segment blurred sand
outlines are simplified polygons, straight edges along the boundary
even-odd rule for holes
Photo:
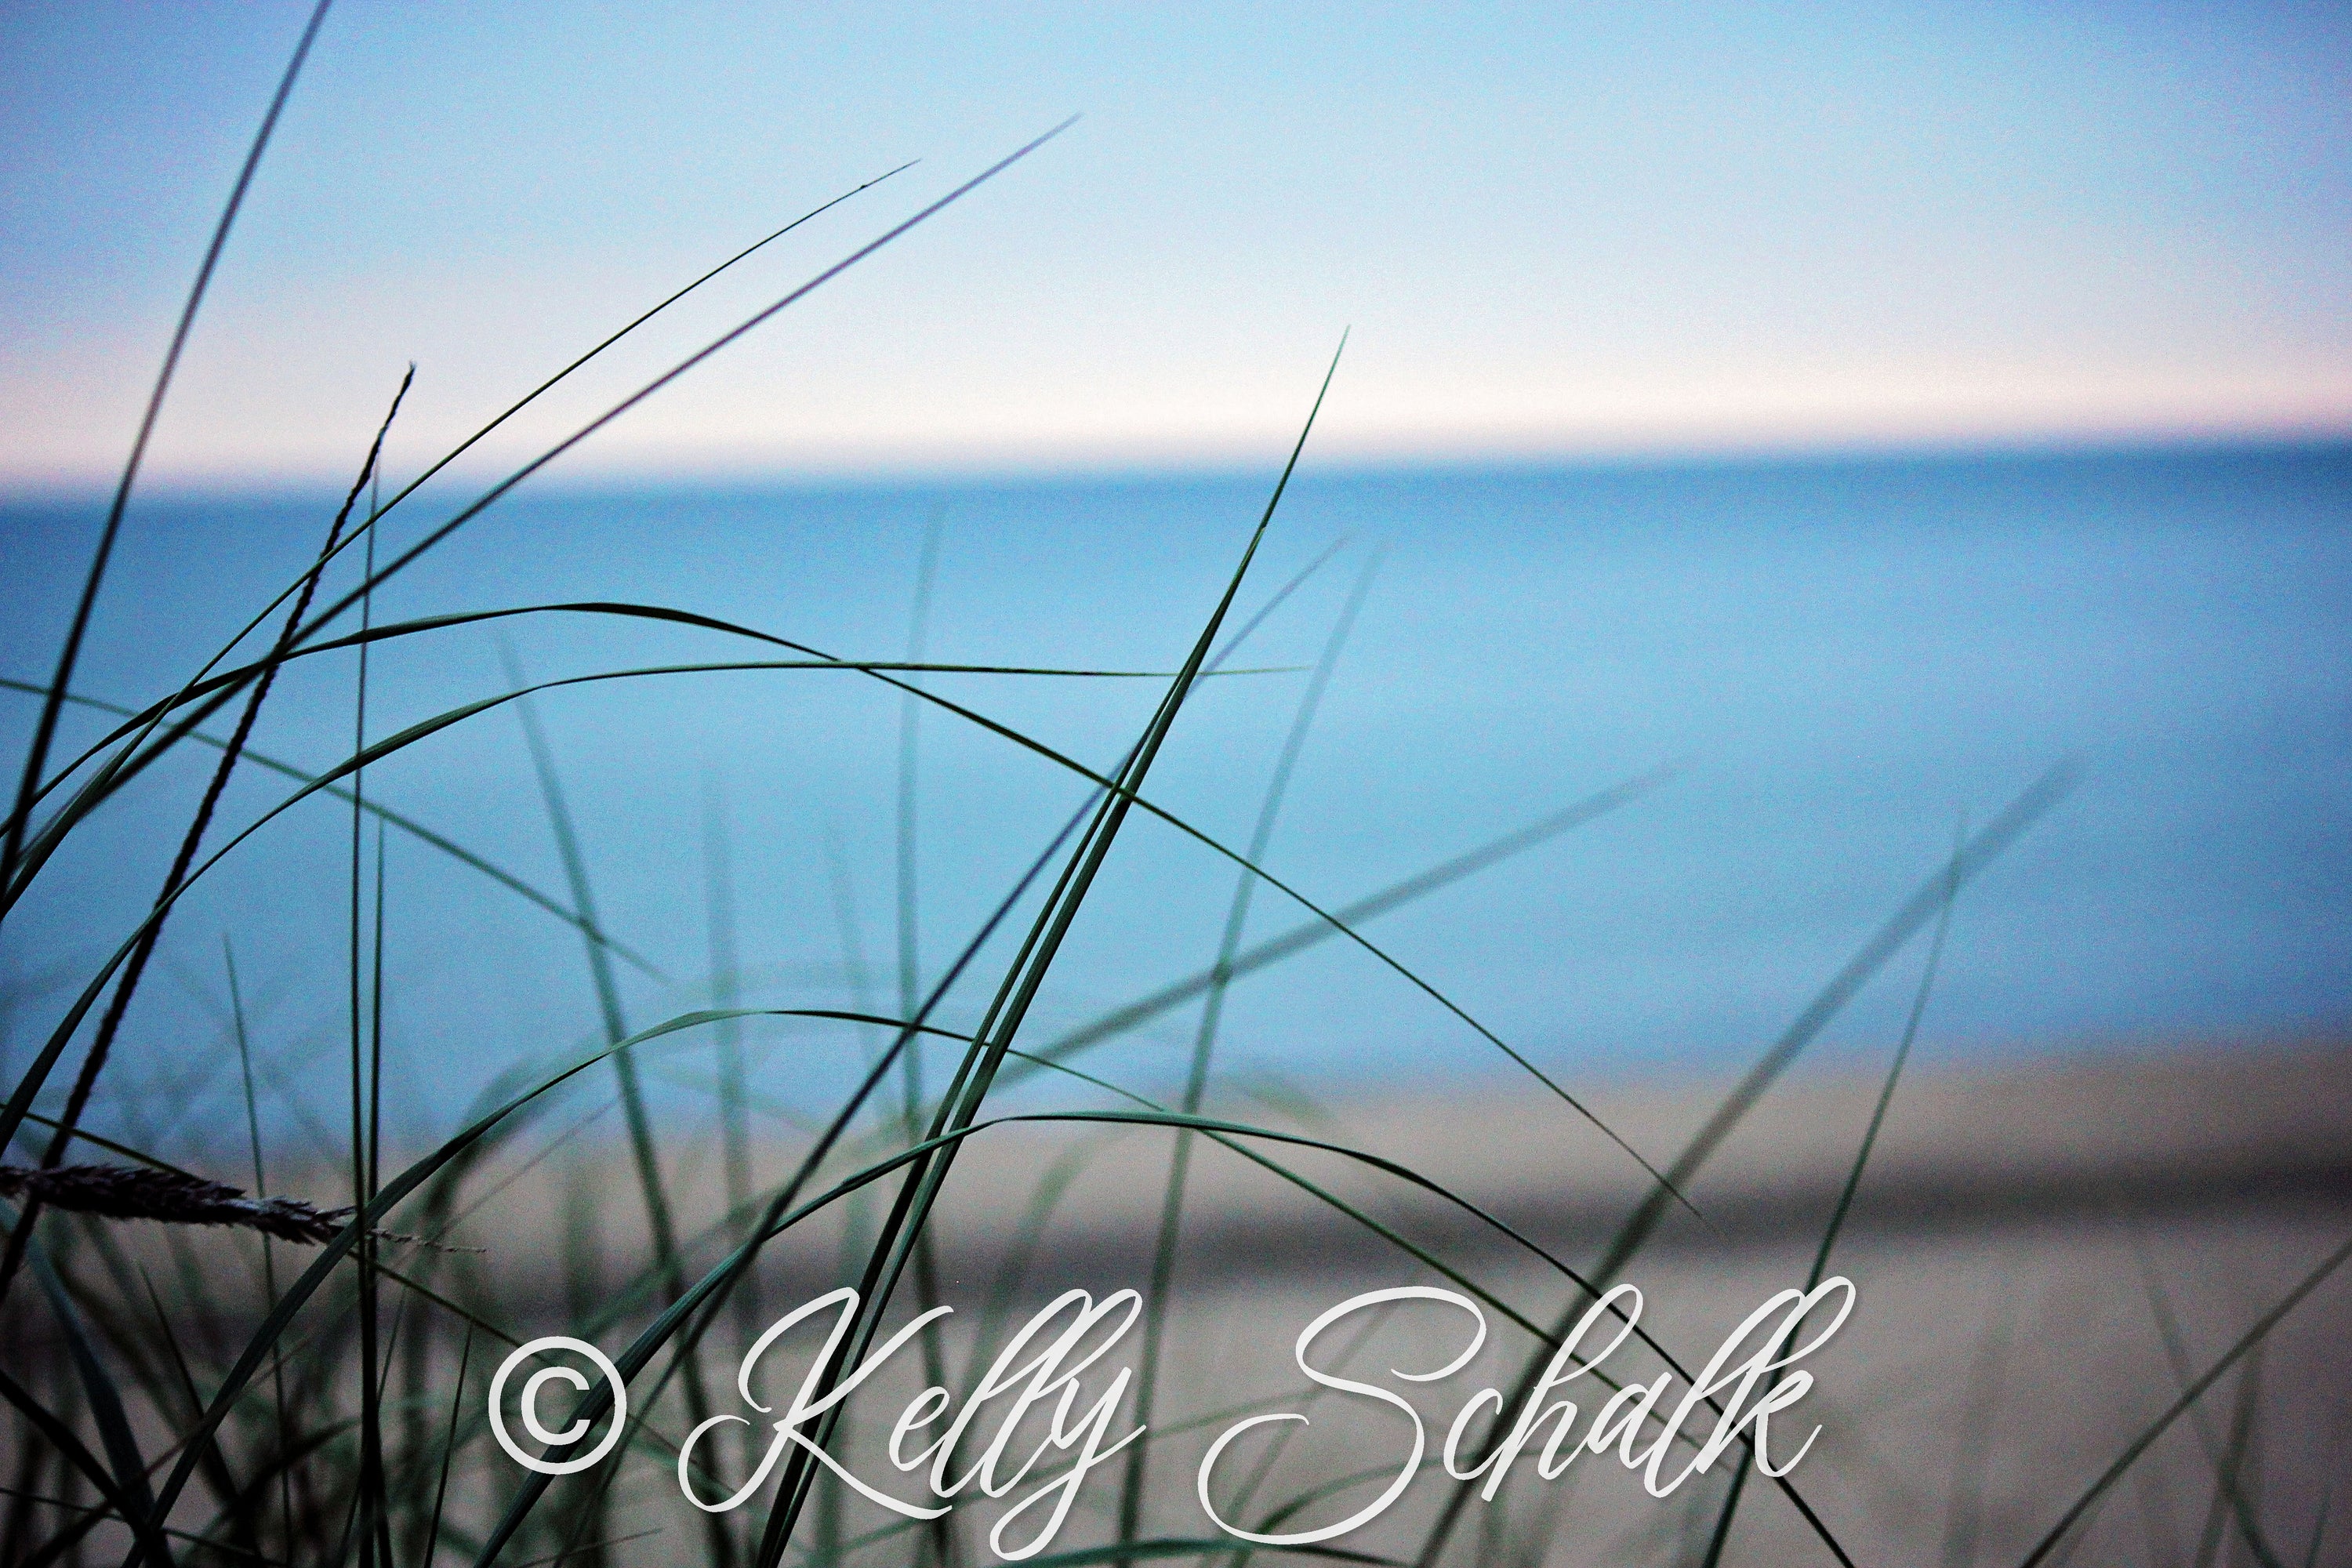
[[[1922,1072],[1903,1085],[1832,1266],[1859,1288],[1855,1317],[1811,1366],[1821,1381],[1802,1409],[1823,1435],[1792,1478],[1861,1563],[2012,1563],[2181,1385],[2158,1331],[2154,1281],[2198,1372],[2352,1230],[2352,1050],[2300,1044]],[[1192,1471],[1235,1405],[1301,1388],[1291,1341],[1318,1311],[1358,1291],[1438,1277],[1256,1166],[1204,1145],[1196,1160],[1156,1430],[1226,1411],[1153,1451],[1154,1524],[1172,1535],[1202,1531]],[[1771,1291],[1801,1283],[1879,1087],[1874,1077],[1793,1079],[1764,1100],[1688,1188],[1705,1219],[1674,1212],[1626,1276],[1645,1291],[1647,1325],[1690,1366]],[[1028,1307],[1074,1285],[1099,1293],[1147,1283],[1170,1140],[1159,1131],[1029,1126],[978,1139],[957,1167],[939,1223],[940,1290],[971,1321],[993,1289]],[[1314,1133],[1385,1154],[1438,1179],[1576,1266],[1589,1267],[1643,1189],[1639,1167],[1564,1105],[1433,1093],[1341,1106]],[[2343,1471],[2352,1402],[2352,1274],[2323,1286],[2273,1338],[2259,1364],[2240,1475],[2245,1518],[2273,1561],[2304,1562],[2327,1478]],[[1612,1460],[1544,1483],[1525,1462],[1495,1506],[1472,1503],[1449,1562],[1697,1562],[1721,1492],[1710,1476],[1658,1502]],[[2070,1549],[2077,1562],[2161,1563],[2257,1563],[2235,1509],[2217,1511],[2216,1461],[2229,1447],[2241,1382],[2233,1373],[2158,1444]],[[1576,1300],[1541,1263],[1428,1195],[1328,1155],[1270,1149],[1547,1323]],[[1367,1402],[1326,1396],[1263,1486],[1262,1500],[1402,1457],[1402,1420]],[[503,1281],[554,1269],[565,1165],[551,1161],[501,1195],[497,1226],[472,1227]],[[1726,1085],[1695,1083],[1605,1093],[1593,1108],[1662,1165],[1713,1108]],[[1760,1484],[1748,1490],[1729,1563],[1827,1562],[1788,1502]],[[1494,1340],[1471,1368],[1413,1394],[1435,1440],[1470,1392],[1509,1380],[1532,1342],[1490,1311]],[[767,1315],[843,1281],[836,1233],[826,1226],[783,1246],[761,1285]],[[1462,1342],[1459,1313],[1400,1313],[1360,1353],[1366,1368],[1434,1366]],[[1444,1485],[1433,1462],[1402,1504],[1344,1545],[1409,1555]],[[619,1149],[606,1146],[583,1172],[609,1227],[635,1219]],[[1042,1170],[1072,1150],[1087,1155],[1050,1215],[1030,1205]],[[2350,1526],[2321,1543],[2319,1563],[2352,1563]],[[1377,1483],[1300,1517],[1341,1518]],[[648,1518],[677,1510],[677,1499],[648,1482]],[[1106,1476],[1085,1497],[1097,1510],[1117,1495]],[[877,1388],[870,1409],[893,1411],[904,1394]],[[1083,1512],[1061,1544],[1091,1540]],[[765,1149],[762,1174],[793,1152]]]

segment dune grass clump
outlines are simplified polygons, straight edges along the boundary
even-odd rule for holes
[[[1158,1196],[1127,1423],[1144,1426],[1040,1564],[1172,1559],[1240,1561],[1252,1554],[1190,1512],[1184,1444],[1234,1413],[1279,1407],[1290,1388],[1232,1391],[1223,1402],[1171,1388],[1173,1309],[1196,1164],[1242,1161],[1362,1229],[1414,1278],[1444,1280],[1519,1334],[1518,1396],[1575,1322],[1643,1256],[1727,1138],[1854,995],[1911,943],[1928,952],[1906,1026],[1814,1253],[1809,1285],[1831,1272],[1833,1255],[1926,1009],[1956,899],[2067,792],[2062,767],[1956,842],[1670,1158],[1654,1163],[1559,1081],[1366,932],[1379,918],[1624,807],[1664,784],[1666,770],[1622,782],[1390,886],[1342,902],[1292,885],[1267,863],[1289,779],[1370,582],[1367,568],[1306,680],[1248,839],[1231,845],[1162,805],[1149,786],[1202,681],[1243,679],[1231,658],[1331,552],[1269,592],[1252,573],[1306,449],[1320,392],[1255,520],[1236,520],[1234,563],[1195,634],[1157,670],[971,665],[818,649],[789,630],[742,626],[688,607],[602,602],[459,606],[428,616],[375,624],[375,593],[563,453],[796,301],[1030,154],[1049,132],[684,357],[379,560],[386,518],[523,408],[791,224],[625,322],[412,479],[383,494],[382,451],[409,387],[404,378],[315,553],[178,686],[131,704],[78,689],[79,658],[160,406],[247,190],[326,7],[305,31],[205,254],[97,544],[56,668],[7,685],[38,712],[0,847],[0,921],[56,866],[60,849],[159,763],[202,755],[202,784],[173,832],[147,845],[164,869],[145,916],[123,931],[15,1071],[0,1122],[8,1407],[1,1559],[30,1565],[116,1560],[421,1567],[438,1563],[866,1563],[986,1561],[980,1521],[954,1515],[874,1523],[811,1451],[794,1448],[744,1509],[706,1514],[660,1488],[676,1470],[705,1497],[737,1486],[751,1448],[716,1440],[681,1465],[686,1437],[733,1410],[730,1367],[782,1309],[776,1258],[855,1289],[846,1332],[809,1373],[820,1397],[840,1386],[878,1342],[950,1300],[940,1273],[943,1204],[973,1142],[1019,1129],[1109,1130]],[[896,1007],[740,1005],[723,842],[714,853],[709,1005],[631,1027],[618,971],[650,966],[598,913],[591,864],[533,700],[587,683],[654,683],[755,670],[776,681],[827,671],[878,683],[904,706],[901,778],[911,777],[915,714],[971,727],[1076,790],[1077,804],[933,976],[911,962],[911,793],[898,798],[902,952]],[[1587,1121],[1643,1173],[1646,1188],[1594,1262],[1573,1266],[1465,1196],[1373,1150],[1217,1113],[1219,1026],[1234,984],[1318,945],[1346,942],[1509,1062],[1530,1097]],[[282,816],[334,811],[348,819],[345,851],[331,876],[344,910],[341,1073],[349,1087],[337,1191],[276,1193],[233,946],[223,954],[250,1173],[191,1172],[85,1126],[163,937],[190,890]],[[384,1131],[386,844],[396,836],[562,924],[598,1000],[593,1047],[560,1060],[516,1059],[457,1129],[422,1152],[390,1147]],[[1127,833],[1147,825],[1223,863],[1234,878],[1227,916],[1199,972],[1089,1020],[1049,1031],[1036,1020],[1039,997],[1081,919],[1117,919],[1099,909],[1099,877]],[[505,688],[388,733],[367,726],[368,658],[380,647],[533,617],[688,627],[736,641],[738,658],[612,669]],[[564,877],[548,888],[371,793],[382,774],[494,714],[522,725]],[[487,1415],[488,1369],[549,1326],[618,1349],[619,1455],[593,1473],[526,1472],[502,1454]],[[1160,693],[1123,755],[1107,768],[929,688],[925,678],[1148,681]],[[952,1327],[924,1335],[916,1352],[926,1382],[960,1389],[1013,1331],[1036,1248],[1057,1202],[1089,1176],[1078,1144],[1040,1157],[1002,1268]],[[551,1277],[520,1279],[462,1241],[583,1148],[615,1108],[630,1200],[642,1225],[599,1216],[606,1184],[573,1182],[551,1241]],[[746,1064],[747,1021],[788,1016],[861,1043],[856,1086],[784,1138],[758,1129],[768,1094]],[[1580,1506],[1571,1492],[1473,1516],[1472,1487],[1454,1486],[1399,1520],[1403,1560],[1539,1561]],[[1627,1561],[1724,1559],[1741,1508],[1770,1492],[1825,1561],[1853,1562],[1840,1528],[1808,1500],[1803,1474],[1765,1479],[1742,1452],[1681,1533],[1629,1547]],[[300,662],[341,655],[354,670],[349,752],[316,772],[253,745],[277,679]],[[2075,1499],[2057,1500],[2024,1568],[2063,1553],[2119,1479],[2345,1258],[2337,1250],[2179,1393]],[[1376,1487],[1385,1470],[1301,1477],[1266,1454],[1239,1496],[1223,1500],[1259,1533],[1326,1515]],[[1547,1282],[1542,1306],[1506,1280],[1491,1252],[1452,1256],[1327,1173],[1348,1167],[1466,1215],[1519,1268]],[[1162,1018],[1192,1019],[1192,1046],[1173,1103],[1161,1103],[1078,1065],[1089,1051]],[[646,1082],[661,1050],[709,1050],[716,1119],[702,1148],[665,1118]],[[243,822],[224,817],[233,776],[268,774],[288,786],[268,809]],[[836,1407],[812,1430],[830,1454],[882,1440]],[[2220,1464],[2232,1522],[2265,1562],[2275,1559],[2232,1478]],[[568,1418],[610,1429],[612,1390],[598,1385]],[[70,718],[108,725],[83,750],[59,754]],[[1253,938],[1252,919],[1268,904],[1293,906],[1277,934]],[[949,1027],[943,1004],[981,996],[969,1026]],[[1643,1334],[1655,1364],[1689,1377],[1665,1344]],[[717,1195],[680,1173],[700,1162],[718,1173]],[[767,1155],[789,1140],[793,1156],[779,1173]]]

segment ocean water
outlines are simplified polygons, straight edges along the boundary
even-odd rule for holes
[[[1371,575],[1269,837],[1268,868],[1327,905],[1343,904],[1661,763],[1681,770],[1651,795],[1369,925],[1373,942],[1547,1069],[1586,1082],[1727,1065],[1760,1050],[1894,908],[1938,871],[1954,840],[2064,758],[2080,768],[2075,793],[1962,895],[1922,1034],[1930,1056],[2125,1049],[2341,1033],[2352,1008],[2352,447],[2317,446],[1667,465],[1301,473],[1239,595],[1236,622],[1321,559],[1185,711],[1147,793],[1208,835],[1243,846],[1342,605]],[[749,670],[646,676],[552,690],[536,700],[605,922],[666,977],[623,972],[635,1026],[709,997],[713,865],[724,862],[744,998],[760,1005],[897,1007],[903,975],[933,980],[1087,791],[1067,771],[941,710],[915,724],[910,921],[899,910],[902,698],[856,674]],[[1215,605],[1265,503],[1272,471],[1198,478],[524,491],[387,585],[374,617],[587,600],[675,605],[856,658],[906,656],[926,535],[938,543],[923,644],[939,661],[1170,671]],[[236,1105],[224,1030],[228,934],[269,1093],[323,1129],[338,1114],[349,891],[349,813],[312,801],[262,828],[184,903],[131,1025],[117,1113],[196,1125]],[[405,1124],[438,1127],[502,1067],[576,1048],[597,1026],[577,937],[523,901],[395,834],[386,845],[386,1054]],[[151,499],[134,506],[78,685],[93,698],[135,702],[168,690],[314,551],[331,503],[313,497]],[[1236,985],[1218,1048],[1238,1092],[1509,1072],[1492,1047],[1375,958],[1334,941]],[[205,758],[157,769],[55,862],[0,940],[11,1060],[23,1057],[152,894]],[[1158,822],[1131,819],[1031,1022],[1033,1043],[1211,961],[1234,883],[1232,866]],[[373,736],[505,687],[499,638],[532,678],[776,656],[722,634],[564,611],[401,639],[372,656],[367,727]],[[553,890],[564,881],[521,728],[509,707],[437,736],[369,772],[369,794]],[[43,679],[96,527],[94,502],[0,509],[0,675]],[[953,675],[929,686],[1097,769],[1115,763],[1162,691],[1155,679]],[[335,653],[289,673],[255,744],[313,769],[350,750],[355,658]],[[778,1024],[753,1030],[761,1091],[781,1107],[813,1103],[860,1059],[856,1030]],[[1909,1005],[1924,942],[1901,956],[1817,1047],[1824,1063],[1884,1057]],[[1185,1009],[1091,1057],[1088,1066],[1143,1088],[1176,1080],[1198,1016]],[[700,1043],[655,1064],[681,1115],[709,1076]],[[289,788],[248,769],[223,820],[251,821]],[[950,1023],[977,1015],[1000,942],[945,1006]],[[1301,911],[1261,888],[1250,936],[1287,930]],[[446,503],[387,519],[388,548],[441,520]],[[6,693],[4,740],[17,756],[35,703]]]

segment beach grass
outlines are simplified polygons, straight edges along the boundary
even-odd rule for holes
[[[280,86],[212,237],[47,679],[4,683],[38,713],[0,853],[0,921],[44,878],[66,874],[58,853],[163,762],[205,758],[173,830],[142,847],[162,872],[151,909],[49,1009],[40,1045],[12,1062],[0,1141],[6,1156],[1,1559],[26,1565],[103,1560],[424,1567],[441,1563],[924,1563],[993,1560],[984,1511],[893,1521],[854,1496],[808,1449],[795,1449],[730,1513],[690,1510],[670,1479],[690,1471],[703,1496],[737,1487],[759,1446],[733,1429],[680,1465],[686,1435],[738,1407],[728,1370],[782,1309],[784,1282],[817,1276],[858,1293],[830,1357],[806,1369],[822,1398],[877,1345],[936,1307],[958,1313],[916,1341],[921,1384],[968,1387],[1017,1328],[1053,1258],[1056,1214],[1091,1182],[1150,1184],[1154,1212],[1127,1415],[1146,1427],[1035,1564],[1189,1560],[1236,1563],[1288,1550],[1216,1535],[1191,1504],[1193,1455],[1214,1428],[1321,1394],[1295,1385],[1204,1389],[1181,1381],[1181,1340],[1209,1319],[1181,1307],[1195,1171],[1213,1158],[1244,1164],[1378,1241],[1401,1278],[1443,1282],[1478,1302],[1510,1338],[1499,1377],[1515,1410],[1557,1347],[1697,1198],[1709,1162],[1852,1000],[1907,954],[1924,955],[1874,1110],[1809,1248],[1809,1288],[1832,1273],[1967,889],[2073,787],[2066,766],[2025,784],[1918,881],[1673,1150],[1663,1153],[1376,939],[1381,917],[1628,808],[1670,781],[1666,766],[1566,805],[1528,801],[1526,826],[1367,894],[1296,886],[1276,869],[1288,784],[1373,583],[1377,553],[1359,550],[1356,573],[1304,681],[1257,689],[1287,707],[1247,839],[1230,843],[1160,801],[1155,769],[1202,681],[1240,679],[1229,666],[1268,619],[1297,613],[1295,590],[1342,563],[1342,541],[1270,589],[1256,567],[1339,356],[1255,518],[1235,518],[1229,568],[1190,638],[1153,670],[928,660],[939,528],[926,535],[903,656],[844,657],[690,605],[562,603],[451,609],[377,624],[382,587],[604,426],[1034,151],[1057,132],[1018,149],[712,339],[453,510],[414,524],[420,489],[528,405],[788,225],[633,318],[388,495],[379,470],[399,386],[312,558],[176,688],[122,702],[77,685],[79,658],[156,412],[246,192],[326,8],[320,5]],[[583,831],[541,703],[589,683],[658,684],[742,671],[880,682],[898,705],[895,950],[873,985],[852,912],[835,965],[851,1004],[748,1005],[727,800],[705,791],[706,974],[666,976],[599,908],[594,870],[627,843],[595,843]],[[1258,1122],[1221,1074],[1218,1037],[1235,984],[1328,942],[1479,1039],[1512,1074],[1525,1121],[1497,1136],[1581,1118],[1644,1184],[1586,1260],[1564,1257],[1427,1173],[1306,1129],[1312,1108]],[[183,1042],[241,1084],[243,1121],[213,1155],[231,1166],[187,1169],[84,1125],[182,900],[289,813],[339,812],[347,821],[337,862],[309,868],[340,889],[342,972],[314,983],[335,994],[347,1102],[341,1168],[320,1169],[272,1150],[282,1113],[257,1075],[254,1035],[229,934],[218,973],[230,1026],[217,1040]],[[413,915],[387,846],[455,866],[576,937],[593,1002],[584,1049],[508,1063],[456,1131],[412,1150],[386,1143],[387,930]],[[2352,1252],[2324,1252],[2200,1358],[2169,1309],[2162,1271],[2147,1268],[2174,1385],[2143,1423],[2055,1488],[2019,1568],[2062,1561],[2125,1510],[2182,1512],[2181,1549],[2198,1563],[2325,1560],[2325,1509],[2305,1537],[2286,1540],[2260,1490],[2264,1352],[2273,1332]],[[1014,847],[1024,868],[950,953],[925,953],[919,780],[926,726],[956,725],[1034,763],[1078,801],[1058,833]],[[1187,975],[1095,1017],[1048,1028],[1035,1005],[1081,921],[1120,922],[1102,870],[1149,823],[1231,873],[1228,912],[1164,967]],[[449,632],[566,616],[620,632],[641,625],[691,626],[741,644],[741,658],[691,665],[621,665],[535,682],[506,644],[502,689],[386,733],[370,725],[369,658],[388,647],[429,650]],[[608,1348],[629,1392],[617,1454],[576,1476],[517,1466],[493,1436],[485,1404],[491,1371],[526,1340],[558,1331]],[[458,726],[514,722],[521,732],[562,885],[545,885],[465,843],[471,835],[394,809],[376,792]],[[1864,1561],[1850,1541],[1882,1537],[1815,1503],[1807,1477],[1763,1475],[1746,1451],[1616,1539],[1616,1562],[1743,1560],[1743,1522],[1765,1509],[1799,1522],[1769,1549]],[[1580,1527],[1575,1489],[1529,1489],[1501,1509],[1431,1481],[1379,1532],[1312,1549],[1386,1562],[1548,1562]],[[1154,705],[1108,767],[993,716],[970,680],[1147,682]],[[1255,1533],[1337,1516],[1376,1492],[1392,1467],[1320,1466],[1276,1436],[1220,1504]],[[1937,1504],[1946,1563],[1981,1563],[1994,1414],[2012,1328],[1963,1357],[1971,1416]],[[348,751],[314,771],[251,746],[283,669],[327,658],[352,670]],[[1030,1152],[991,1278],[956,1289],[943,1256],[967,1149],[995,1140]],[[814,1107],[770,1081],[747,1051],[745,1025],[789,1017],[858,1064],[855,1087]],[[1088,1055],[1164,1018],[1191,1034],[1179,1094],[1165,1103],[1091,1068]],[[2136,1465],[2190,1439],[2203,1500],[2195,1508],[2133,1493]],[[1423,1239],[1378,1193],[1425,1194],[1489,1239],[1475,1248]],[[629,1016],[621,972],[657,975],[705,1002],[650,1021]],[[846,1403],[812,1430],[840,1457],[877,1452],[884,1434]],[[1688,1380],[1690,1345],[1637,1329],[1642,1366]],[[268,776],[285,787],[249,818],[225,816],[231,777]],[[704,1098],[708,1122],[662,1113],[650,1087]],[[570,1416],[604,1429],[612,1394],[599,1384]],[[69,757],[59,740],[102,715],[103,733]],[[844,909],[857,897],[845,869],[827,868]],[[1252,937],[1267,910],[1285,910],[1277,935]],[[1344,1352],[1370,1354],[1376,1319]]]

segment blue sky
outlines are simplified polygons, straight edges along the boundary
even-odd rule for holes
[[[1325,426],[1326,451],[1364,458],[1840,447],[2343,430],[2352,426],[2351,25],[2341,6],[2158,5],[1387,6],[414,5],[346,0],[331,16],[226,259],[152,459],[163,482],[274,482],[344,472],[407,361],[421,367],[392,464],[413,467],[604,331],[766,229],[909,157],[923,163],[764,252],[518,428],[486,461],[519,455],[1067,113],[1087,116],[1070,134],[600,437],[572,463],[580,474],[1085,467],[1255,459],[1284,444],[1342,326],[1356,332]],[[0,481],[84,486],[116,465],[207,227],[306,7],[12,5],[0,13]]]

